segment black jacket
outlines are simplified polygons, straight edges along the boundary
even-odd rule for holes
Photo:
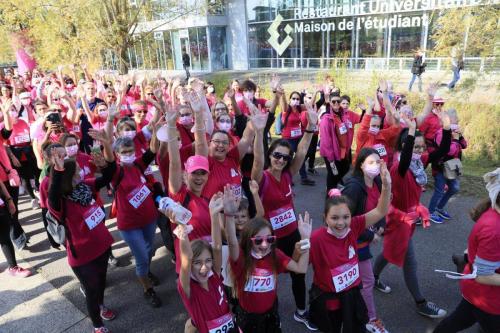
[[[423,64],[423,57],[421,56],[415,56],[412,66],[411,73],[414,74],[420,75],[421,74],[425,71],[425,68],[426,64]]]
[[[342,190],[342,194],[346,196],[350,199],[351,205],[350,209],[353,216],[358,216],[366,213],[365,207],[368,194],[367,195],[366,186],[363,178],[359,176],[351,176],[346,180],[345,186]],[[370,229],[365,229],[358,239],[358,243],[371,242],[374,237],[374,232],[371,230],[375,230],[381,227],[385,227],[386,222],[384,218],[378,222]],[[368,247],[358,250],[358,256],[360,262],[371,258],[372,256]],[[374,179],[374,183],[378,188],[380,192],[382,188],[381,179],[379,175]]]

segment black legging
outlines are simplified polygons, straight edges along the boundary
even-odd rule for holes
[[[485,333],[489,333],[500,332],[500,315],[495,315],[487,313],[481,310],[462,298],[462,299],[456,309],[435,328],[434,333],[455,333],[469,328],[477,322]]]
[[[292,289],[297,309],[304,310],[306,309],[306,295],[305,274],[298,274],[290,271],[290,276],[292,280]],[[298,229],[296,229],[293,233],[283,238],[278,239],[277,243],[277,247],[287,255],[287,256],[292,257],[295,247],[296,242],[300,241],[301,239]]]
[[[39,185],[39,181],[40,171],[37,166],[35,157],[31,146],[21,148],[17,147],[11,146],[11,150],[15,157],[20,161],[21,167],[15,168],[18,172],[20,177],[24,180],[26,185],[26,189],[31,198],[35,200],[34,190],[38,190]],[[35,188],[32,187],[31,180],[34,179],[35,183]]]
[[[350,165],[350,159],[347,157],[339,161],[335,161],[335,163],[338,173],[337,175],[334,175],[331,168],[330,163],[326,158],[324,158],[327,171],[327,183],[326,181],[327,189],[327,194],[329,190],[337,187],[339,183],[343,184],[343,177],[348,173]]]
[[[18,203],[19,191],[19,187],[11,187],[9,181],[5,181],[4,184],[13,200],[14,204],[16,208],[16,212],[12,215],[11,220],[11,225],[13,232],[14,239],[16,239],[24,233],[24,231],[19,222],[18,217]]]
[[[103,326],[102,318],[100,316],[100,305],[103,305],[104,293],[106,285],[106,277],[109,257],[111,252],[111,247],[100,256],[88,263],[77,267],[71,267],[76,276],[80,282],[85,292],[88,314],[92,321],[95,328],[98,328]]]
[[[318,134],[313,134],[310,145],[307,152],[305,161],[308,161],[308,168],[310,169],[314,169],[315,160],[317,148],[318,140]]]
[[[9,268],[16,267],[17,265],[14,248],[10,236],[11,219],[7,207],[7,203],[4,197],[2,199],[5,203],[5,207],[0,207],[0,245],[3,253],[6,258]]]
[[[42,208],[41,211],[42,219],[44,227],[46,231],[48,240],[50,244],[53,248],[58,249],[60,248],[60,244],[57,243],[50,234],[47,230],[48,222],[46,218],[46,213],[47,215],[48,209],[46,208]]]

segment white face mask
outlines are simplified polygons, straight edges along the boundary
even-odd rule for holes
[[[18,118],[18,112],[16,111],[9,111],[9,114],[11,118],[16,119]]]
[[[131,139],[134,139],[136,135],[136,131],[134,130],[130,131],[123,131],[121,136],[123,137],[127,137]]]
[[[296,100],[291,100],[290,102],[290,106],[294,107],[299,105],[300,103],[300,101]]]
[[[23,106],[27,106],[31,104],[31,99],[27,98],[24,98],[20,99],[20,101]]]
[[[78,151],[78,145],[70,145],[72,146],[65,147],[65,148],[67,155],[67,156],[71,157],[76,155]]]
[[[108,114],[108,111],[100,111],[99,114],[100,117],[103,118],[107,118]]]
[[[328,226],[327,228],[327,232],[331,235],[337,238],[338,239],[344,239],[348,234],[351,230],[350,228],[345,228],[341,235],[340,234],[331,230]]]
[[[251,252],[252,257],[256,259],[261,259],[265,257],[271,252],[271,248],[269,247],[265,254],[262,255],[256,252],[252,249]]]
[[[129,155],[124,155],[120,154],[120,163],[126,165],[128,165],[133,164],[136,158],[135,159],[135,154]]]
[[[207,92],[209,93],[213,93],[214,91],[214,87],[210,86],[207,88]]]
[[[218,122],[217,125],[218,129],[223,131],[225,132],[229,132],[231,128],[231,124],[226,122]]]
[[[247,99],[252,100],[253,100],[254,96],[254,92],[252,91],[245,91],[243,94]]]

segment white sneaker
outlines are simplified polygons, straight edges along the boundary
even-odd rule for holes
[[[40,208],[40,207],[38,199],[34,198],[36,199],[32,199],[31,202],[32,209],[36,209]]]
[[[371,333],[389,333],[385,328],[381,320],[379,319],[375,319],[370,321],[365,326],[367,331]]]
[[[19,196],[21,196],[25,194],[25,189],[23,185],[22,185],[20,186],[19,187]]]

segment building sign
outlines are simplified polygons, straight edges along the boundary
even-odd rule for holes
[[[338,4],[321,7],[297,7],[293,9],[293,19],[286,21],[283,30],[285,34],[281,41],[280,27],[285,19],[278,13],[268,29],[270,37],[268,41],[275,50],[281,56],[293,41],[291,33],[299,33],[337,31],[364,30],[390,28],[405,28],[429,26],[429,16],[427,12],[432,10],[484,5],[499,4],[500,0],[366,0],[358,3]],[[380,15],[392,14],[386,17]]]

